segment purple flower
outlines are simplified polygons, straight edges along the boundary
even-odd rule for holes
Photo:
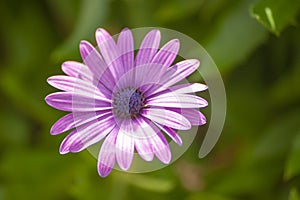
[[[152,161],[155,155],[163,163],[168,164],[171,160],[171,153],[168,142],[163,133],[167,134],[176,144],[181,145],[182,141],[176,130],[188,130],[193,125],[202,125],[206,123],[206,117],[196,108],[202,108],[208,105],[206,100],[192,93],[206,90],[208,86],[198,83],[175,84],[181,81],[195,71],[199,66],[199,61],[195,59],[185,60],[173,65],[172,64],[179,50],[179,40],[175,39],[170,41],[159,49],[160,39],[160,30],[152,30],[146,35],[134,59],[134,45],[132,33],[129,29],[125,29],[120,33],[117,42],[103,29],[98,29],[95,34],[100,54],[88,41],[81,41],[80,46],[80,51],[84,64],[72,61],[62,63],[62,69],[67,76],[53,76],[48,79],[49,84],[63,91],[50,94],[45,99],[50,106],[60,110],[71,112],[58,120],[51,128],[51,134],[55,135],[72,130],[61,143],[60,153],[78,152],[96,143],[105,138],[98,156],[98,172],[100,176],[105,177],[110,173],[116,161],[121,169],[126,170],[130,168],[135,151],[146,161]]]

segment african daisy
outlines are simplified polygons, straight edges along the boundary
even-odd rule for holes
[[[144,38],[135,57],[134,53],[134,42],[132,33],[129,29],[125,29],[120,33],[116,42],[108,32],[99,28],[96,32],[96,39],[99,51],[86,41],[80,41],[80,51],[83,62],[67,61],[62,64],[62,70],[67,76],[59,75],[50,77],[47,81],[52,86],[63,91],[49,94],[45,100],[51,106],[57,109],[70,112],[58,120],[52,127],[50,132],[53,136],[71,130],[60,145],[60,153],[78,152],[104,139],[98,155],[98,172],[100,176],[105,177],[110,173],[116,162],[122,170],[128,170],[131,165],[135,151],[146,161],[152,161],[155,155],[163,164],[169,164],[171,160],[171,153],[168,142],[164,134],[168,136],[179,145],[183,143],[176,130],[189,130],[192,125],[202,125],[206,123],[206,118],[198,109],[208,105],[206,100],[193,94],[207,89],[206,85],[198,83],[177,84],[198,69],[200,62],[195,59],[184,60],[176,64],[172,65],[179,51],[179,40],[173,39],[160,48],[160,30],[152,30]]]

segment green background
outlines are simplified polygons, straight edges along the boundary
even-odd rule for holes
[[[164,0],[27,0],[0,0],[0,158],[0,200],[47,199],[68,199],[72,200],[91,199],[151,199],[218,200],[251,199],[298,200],[300,184],[300,53],[299,0]],[[60,66],[64,60],[81,60],[78,47],[80,40],[85,39],[95,44],[94,32],[100,26],[115,34],[125,27],[134,28],[146,26],[163,27],[179,31],[198,41],[211,55],[221,72],[226,87],[228,106],[227,117],[224,130],[214,150],[206,158],[198,159],[198,153],[206,126],[201,127],[198,136],[189,150],[173,164],[161,170],[145,174],[127,174],[114,170],[105,180],[97,175],[96,160],[86,151],[76,154],[60,155],[58,151],[60,143],[66,134],[51,137],[49,130],[52,124],[65,113],[49,107],[44,101],[44,96],[56,90],[45,83],[48,76],[62,73]]]

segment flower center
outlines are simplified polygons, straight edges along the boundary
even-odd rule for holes
[[[125,118],[129,118],[129,117],[133,118],[139,115],[142,108],[144,107],[145,103],[144,104],[145,99],[143,93],[142,95],[142,91],[132,88],[126,88],[116,93],[115,94],[113,100],[113,108],[114,112],[118,117]]]

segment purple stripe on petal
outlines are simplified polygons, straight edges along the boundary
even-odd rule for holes
[[[175,130],[171,128],[166,126],[162,126],[156,123],[155,123],[158,127],[159,128],[163,131],[175,142],[179,145],[181,146],[182,145],[182,141],[181,137],[177,134]]]
[[[72,77],[78,78],[88,82],[92,83],[99,88],[99,89],[105,96],[109,98],[111,97],[111,93],[109,89],[100,82],[99,84],[99,77],[95,78],[94,79],[93,74],[89,69],[89,68],[81,63],[76,62],[72,61],[67,61],[62,64],[62,70],[68,75]],[[104,78],[107,75],[103,75]],[[104,73],[107,74],[107,72]]]
[[[170,76],[167,75],[168,72],[166,72],[166,76],[164,76],[165,79],[161,81],[165,84],[164,85],[170,86],[180,81],[184,78],[188,76],[192,73],[199,67],[200,63],[198,60],[194,59],[188,59],[190,60],[185,60],[178,63],[173,66],[174,67],[169,68],[169,70]]]
[[[191,123],[191,124],[196,126],[205,124],[206,122],[206,118],[200,111],[193,109],[183,109],[181,112],[183,116],[185,116]]]
[[[79,137],[78,135],[77,140],[73,140],[75,141],[70,145],[69,150],[70,152],[75,153],[79,152],[85,149],[87,147],[83,146],[85,145],[81,139],[80,135]]]
[[[151,137],[148,133],[147,135],[147,130],[151,127],[143,120],[141,120],[137,118],[133,121],[135,129],[134,137],[135,147],[139,155],[146,161],[152,161],[154,157],[154,153],[153,153],[149,137]]]
[[[113,128],[115,127],[115,123],[111,114],[106,114],[108,115],[103,116],[96,120],[94,120],[83,125],[74,130],[76,134],[70,138],[66,137],[66,140],[63,146],[62,145],[63,149],[68,149],[68,151],[73,152],[78,152],[98,142],[103,139],[106,135],[110,133]]]
[[[93,112],[75,113],[70,113],[64,116],[57,121],[55,123],[51,128],[50,132],[52,135],[56,135],[77,127],[94,120],[98,118],[112,112],[109,110],[106,110],[102,111]]]
[[[115,80],[109,70],[108,66],[101,57],[101,56],[97,51],[91,44],[86,41],[81,41],[80,46],[80,51],[84,62],[88,67],[93,74],[94,76],[94,82],[96,83],[100,82],[104,85],[110,90],[112,91],[112,87],[113,88],[115,83],[114,80]]]
[[[191,128],[191,125],[189,121],[183,116],[177,113],[170,110],[163,109],[157,108],[144,108],[143,111],[142,115],[147,118],[162,125],[166,126],[179,130],[187,130]]]
[[[138,153],[141,157],[142,158],[146,161],[152,161],[154,158],[153,150],[152,152],[150,141],[149,143],[148,139],[136,139],[134,140],[135,142],[135,147]]]
[[[104,141],[101,147],[98,157],[98,172],[101,177],[105,177],[111,172],[113,167],[114,167],[116,158],[116,139],[119,129],[115,127],[109,134]]]
[[[61,90],[69,92],[73,92],[80,95],[89,96],[93,98],[98,98],[103,99],[101,98],[106,98],[104,94],[100,92],[100,90],[98,88],[91,84],[91,82],[84,81],[78,78],[67,76],[55,75],[57,76],[53,76],[47,79],[47,82],[54,87]]]
[[[75,127],[74,124],[75,126],[74,122],[73,113],[70,113],[66,115],[61,118],[57,121],[55,123],[51,128],[50,132],[52,135],[56,135],[66,131],[67,130],[69,130]]]
[[[114,88],[113,93],[118,92],[124,89],[125,88],[129,88],[129,87],[133,88],[133,87],[137,88],[136,85],[137,85],[135,80],[135,74],[136,70],[137,69],[133,68],[132,69],[128,71],[120,77],[116,84],[116,86]]]
[[[169,88],[169,87],[182,80],[191,74],[198,68],[200,63],[198,60],[194,59],[188,59],[190,60],[185,60],[178,63],[173,66],[169,67],[168,69],[161,77],[159,85],[152,88],[148,91],[147,90],[147,95],[149,96],[156,93],[164,90]]]
[[[197,126],[202,125],[206,123],[206,117],[199,111],[195,109],[176,108],[164,108],[175,112],[176,112],[182,115],[188,119],[191,123],[192,125]]]
[[[92,111],[103,110],[112,109],[112,107],[111,102],[106,99],[96,99],[89,97],[71,93],[72,92],[58,92],[48,95],[44,100],[48,103],[47,104],[57,109],[65,111],[82,112],[87,112]]]
[[[185,94],[177,94],[173,92],[169,92],[164,94],[155,96],[148,99],[146,103],[147,104],[153,106],[167,107],[176,108],[202,108],[207,106],[208,104],[208,102],[204,99],[195,95]]]
[[[60,151],[59,149],[60,154],[65,154],[70,152],[69,148],[72,143],[78,138],[77,133],[77,131],[75,130],[73,131],[67,135],[63,141],[62,142],[60,146]]]
[[[76,141],[72,144],[70,148],[73,147],[79,146],[80,144],[81,143],[83,144],[82,148],[77,150],[79,151],[92,145],[98,142],[103,139],[106,135],[110,133],[115,126],[115,122],[113,118],[112,113],[110,113],[103,116],[102,116],[95,121],[92,121],[81,126],[77,128],[78,135],[80,139],[79,145],[78,145]]]
[[[122,76],[118,81],[114,91],[115,92],[119,91],[127,87],[139,88],[140,89],[144,92],[148,90],[146,89],[150,87],[154,84],[158,84],[160,81],[161,76],[162,76],[167,69],[164,67],[158,64],[149,64],[145,65],[141,65],[134,68],[129,71]]]
[[[165,164],[169,164],[171,160],[171,152],[168,144],[164,146],[163,145],[164,143],[165,145],[167,141],[166,140],[162,133],[159,130],[157,133],[157,137],[152,138],[153,150],[158,159],[164,163]]]
[[[116,143],[116,158],[119,165],[121,169],[126,170],[128,170],[130,167],[133,159],[134,151],[134,140],[132,136],[133,131],[133,127],[131,122],[131,118],[130,120],[126,120],[126,122],[122,122],[117,138]]]
[[[155,56],[151,62],[154,63],[159,64],[165,67],[169,67],[174,61],[176,57],[179,50],[179,46],[180,44],[178,39],[175,39],[168,42],[168,43],[163,46]]]
[[[132,33],[128,28],[124,28],[126,29],[123,29],[118,38],[118,40],[117,45],[120,51],[121,59],[123,64],[124,70],[124,72],[128,72],[130,70],[134,67],[134,43]]]
[[[101,56],[95,48],[87,41],[84,40],[80,42],[80,52],[82,59],[86,65],[87,65],[90,70],[96,77],[100,77],[104,70],[107,66],[105,62],[103,60]]]
[[[91,56],[91,52],[95,51],[94,47],[87,41],[84,40],[80,42],[80,53],[83,61],[84,61],[89,57]],[[94,73],[96,71],[95,66],[91,66],[88,68],[92,69],[94,70],[90,70]]]
[[[159,30],[152,30],[147,34],[142,42],[142,43],[136,56],[135,65],[138,66],[150,63],[157,51],[159,47],[161,35]]]
[[[158,64],[147,64],[149,65],[144,65],[136,66],[135,71],[135,87],[140,88],[143,86],[143,91],[146,91],[148,87],[153,85],[159,83],[162,76],[166,70],[162,65]]]
[[[144,120],[147,125],[147,131],[145,132],[148,136],[146,137],[148,138],[151,145],[152,150],[158,159],[165,164],[169,164],[171,160],[171,153],[168,142],[161,132],[158,129],[151,121],[145,118],[142,118],[142,120]],[[146,127],[145,124],[144,127]]]
[[[150,98],[165,94],[170,93],[170,92],[175,94],[173,95],[176,96],[176,94],[183,94],[194,93],[206,90],[208,88],[206,85],[198,83],[185,83],[187,84],[182,84],[169,87],[164,90],[163,90],[162,86],[161,88],[157,87],[155,87],[160,89],[155,91],[157,92],[150,94],[149,96],[149,91],[146,91],[142,90],[147,97]],[[154,88],[151,88],[152,92],[153,91],[152,89]]]
[[[105,30],[101,28],[96,31],[96,40],[99,48],[104,60],[109,68],[115,80],[117,81],[121,75],[122,74],[124,73],[124,69],[120,52],[114,40],[109,33]]]

